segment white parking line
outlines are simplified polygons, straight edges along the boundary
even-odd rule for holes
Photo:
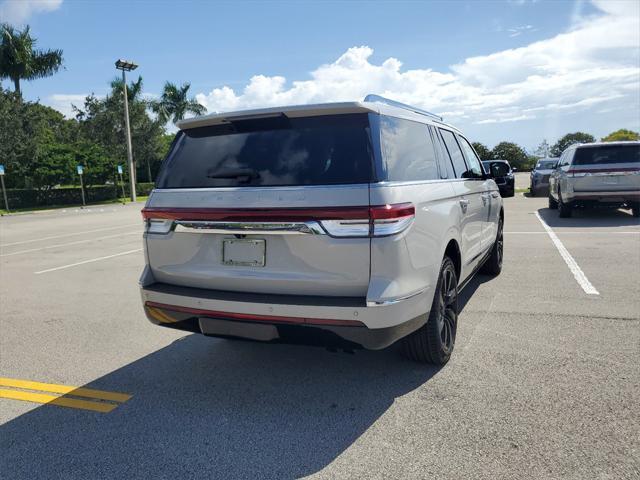
[[[34,239],[10,243],[2,244],[1,243],[0,248],[10,246],[36,242],[55,239],[84,234],[89,233],[93,233],[102,231],[106,231],[129,227],[134,226],[140,226],[143,224],[141,222],[139,223],[121,225],[116,227],[108,227],[97,229],[71,233],[60,235],[46,237],[42,237]]]
[[[112,258],[142,251],[142,247],[138,249],[132,250],[111,255],[96,258],[70,264],[52,268],[40,271],[34,272],[36,275],[50,272],[70,268],[76,266],[87,264]]]
[[[61,244],[52,245],[13,252],[5,254],[0,254],[0,257],[5,257],[22,254],[62,247],[98,241],[106,239],[115,238],[123,236],[134,235],[138,235],[142,238],[142,232],[128,232],[119,234],[104,236],[91,239],[77,241]]]
[[[614,234],[627,235],[640,235],[640,231],[591,231],[587,230],[577,231],[573,230],[569,231],[562,230],[557,233],[564,234],[569,234],[592,235],[590,234],[599,235],[610,235]],[[547,232],[535,231],[507,231],[503,234],[528,234],[526,235],[535,234],[547,234]]]
[[[548,225],[537,212],[534,213],[544,228],[569,268],[577,282],[586,293],[590,295],[599,295],[599,293],[590,282],[575,260],[568,251],[552,229]]]

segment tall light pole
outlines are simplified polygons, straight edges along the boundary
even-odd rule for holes
[[[132,145],[130,128],[129,117],[127,92],[126,71],[131,71],[136,69],[138,65],[130,61],[120,59],[115,62],[116,69],[122,70],[123,89],[124,97],[124,111],[126,131],[127,150],[129,167],[130,179],[131,199],[134,203],[136,200],[136,187],[135,168],[132,151]]]

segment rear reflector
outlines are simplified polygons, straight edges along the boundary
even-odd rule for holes
[[[247,222],[276,222],[317,221],[330,236],[345,238],[354,237],[386,236],[400,233],[410,226],[415,217],[415,206],[409,203],[375,206],[301,208],[247,209],[226,209],[146,208],[141,211],[146,223],[146,232],[164,234],[170,231],[175,220],[197,220]]]

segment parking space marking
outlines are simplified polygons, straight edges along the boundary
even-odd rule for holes
[[[129,400],[133,396],[128,394],[98,390],[82,387],[70,386],[7,378],[0,378],[0,387],[9,387],[0,389],[0,398],[31,402],[36,403],[47,404],[106,413],[111,411],[121,404]]]
[[[131,250],[111,255],[90,259],[79,262],[74,263],[52,268],[35,272],[33,272],[37,275],[65,269],[86,264],[100,261],[116,257],[130,254],[143,251],[141,247],[137,249]]]
[[[598,291],[590,282],[575,260],[571,255],[552,229],[541,217],[538,212],[534,213],[544,228],[561,255],[577,282],[586,293],[590,295],[599,295]]]
[[[5,257],[17,255],[50,249],[57,248],[74,245],[93,242],[102,240],[107,239],[130,235],[140,235],[142,238],[142,231],[136,232],[130,232],[104,236],[91,239],[82,240],[61,244],[52,245],[13,252],[5,254],[0,254],[0,257]]]
[[[595,231],[583,230],[579,231],[573,230],[569,231],[564,230],[556,232],[562,234],[570,234],[591,235],[589,234],[598,235],[610,235],[614,234],[627,235],[640,235],[640,231]],[[547,231],[505,231],[504,234],[547,234]]]
[[[107,227],[98,229],[76,232],[65,234],[39,238],[28,240],[22,241],[3,244],[0,244],[0,248],[9,246],[18,245],[61,238],[89,233],[93,233],[97,232],[113,230],[134,226],[141,226],[141,223],[134,223],[132,224],[127,224],[114,227]]]

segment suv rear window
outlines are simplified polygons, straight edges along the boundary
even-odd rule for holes
[[[574,155],[573,162],[574,165],[591,165],[608,164],[627,163],[640,162],[640,145],[633,144],[631,145],[617,145],[577,148]]]
[[[266,118],[239,120],[228,124],[190,129],[179,132],[171,150],[164,162],[156,186],[161,189],[219,187],[322,185],[367,183],[371,181],[373,158],[368,114],[346,114],[329,116],[297,118],[290,119],[283,115]]]

